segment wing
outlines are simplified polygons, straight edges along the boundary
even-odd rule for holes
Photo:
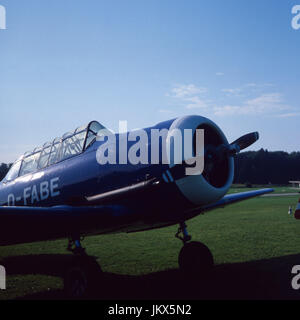
[[[132,208],[122,205],[110,205],[110,203],[121,203],[117,201],[131,195],[136,195],[137,192],[144,191],[159,185],[160,181],[156,179],[150,179],[127,187],[100,194],[85,198],[81,206],[72,206],[36,207],[0,207],[0,245],[7,245],[21,243],[47,240],[70,237],[75,234],[89,234],[110,233],[125,230],[135,221],[137,212]]]
[[[273,189],[269,188],[267,189],[263,189],[252,191],[239,193],[231,194],[225,196],[220,200],[216,202],[206,206],[191,210],[189,213],[194,212],[204,212],[212,210],[217,208],[224,207],[227,205],[231,204],[245,200],[259,196],[269,193],[273,192],[275,190]]]
[[[84,233],[85,230],[93,231],[112,232],[117,225],[119,228],[131,222],[132,213],[124,206],[116,205],[103,205],[101,206],[89,206],[83,207],[61,206],[43,208],[41,207],[0,207],[0,245],[8,245],[27,242],[40,241],[61,238],[69,237],[79,232],[79,230]]]

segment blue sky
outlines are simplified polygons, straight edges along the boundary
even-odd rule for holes
[[[189,114],[200,114],[213,120],[221,127],[231,142],[246,132],[259,131],[262,139],[251,148],[256,150],[262,147],[271,150],[300,151],[300,133],[298,129],[300,118],[300,32],[291,28],[292,7],[300,2],[284,0],[217,0],[159,0],[88,0],[84,1],[70,0],[0,0],[0,4],[7,8],[7,30],[0,30],[0,162],[10,162],[24,152],[94,119],[117,131],[119,120],[128,120],[130,128],[145,127],[167,119]]]

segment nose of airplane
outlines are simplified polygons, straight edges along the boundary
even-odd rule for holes
[[[194,139],[196,136],[196,130],[199,129],[204,133],[203,146],[203,150],[199,152],[202,156],[202,160],[201,164],[202,172],[195,172],[195,174],[184,174],[176,179],[176,175],[174,172],[174,179],[177,186],[183,195],[191,202],[197,205],[201,205],[217,201],[224,196],[228,190],[232,182],[234,169],[233,158],[226,153],[222,154],[220,161],[215,160],[216,151],[220,145],[228,146],[229,144],[222,130],[213,122],[207,118],[195,115],[196,116],[186,116],[175,120],[170,128],[167,143],[168,150],[176,150],[174,140],[171,139],[173,130],[179,130],[183,132],[187,129],[191,129]],[[170,160],[170,166],[169,170],[172,174],[177,167]],[[194,141],[194,150],[197,145],[197,138]],[[186,159],[183,154],[183,158],[186,162]]]

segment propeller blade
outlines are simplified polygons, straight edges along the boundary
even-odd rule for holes
[[[229,145],[229,153],[230,155],[234,155],[238,153],[242,150],[248,147],[254,143],[259,139],[259,134],[258,132],[255,132],[244,135],[233,142]]]
[[[240,152],[242,150],[248,147],[254,143],[259,139],[259,133],[257,132],[254,132],[247,134],[239,138],[230,144],[224,145],[226,144],[222,144],[217,147],[212,145],[210,145],[206,146],[205,151],[205,160],[206,166],[207,166],[212,163],[218,164],[227,156],[234,156]]]

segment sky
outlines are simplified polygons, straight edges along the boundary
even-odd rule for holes
[[[271,151],[300,151],[300,130],[298,130],[300,118],[300,30],[292,29],[292,9],[300,0],[225,0],[84,0],[0,0],[0,4],[6,8],[6,30],[0,30],[0,162],[12,162],[23,153],[93,120],[97,120],[105,126],[118,132],[119,120],[127,120],[130,129],[152,126],[161,121],[191,114],[202,115],[216,122],[231,142],[247,132],[256,131],[260,132],[260,140],[249,150],[267,149]]]

